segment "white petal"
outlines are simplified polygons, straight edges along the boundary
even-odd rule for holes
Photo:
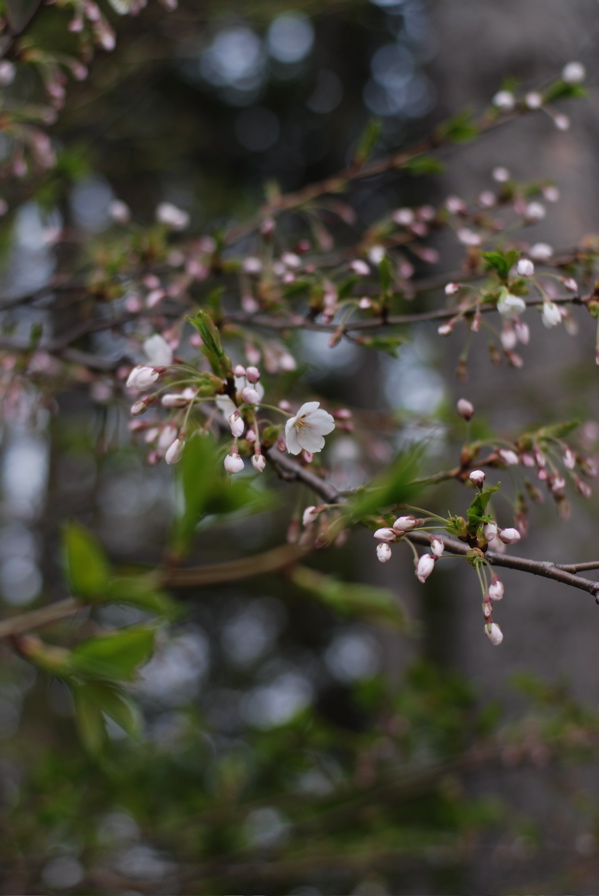
[[[158,334],[155,334],[145,341],[143,346],[146,354],[150,362],[153,366],[168,366],[172,364],[173,354],[173,350],[163,337]]]
[[[317,432],[311,429],[305,428],[299,432],[297,437],[302,449],[309,452],[315,453],[321,451],[325,444],[324,437]]]
[[[317,431],[321,434],[325,435],[333,431],[335,427],[335,422],[333,417],[327,412],[322,409],[319,409],[309,415],[308,425],[312,430]]]
[[[294,426],[295,420],[298,418],[294,417],[287,421],[285,429],[285,439],[287,447],[287,451],[291,454],[296,455],[300,453],[302,449],[302,446],[299,441],[297,432]]]
[[[299,409],[296,416],[299,417],[313,414],[320,406],[320,402],[307,402],[302,405]]]

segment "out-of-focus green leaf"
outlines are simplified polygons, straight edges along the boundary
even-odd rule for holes
[[[421,155],[409,161],[405,167],[410,173],[416,176],[442,174],[445,170],[445,166],[439,160],[432,156],[428,155]]]
[[[204,435],[192,438],[188,443],[178,468],[179,507],[174,520],[171,538],[171,546],[177,556],[184,554],[190,543],[199,522],[207,515],[221,515],[242,510],[252,513],[273,507],[274,499],[271,492],[258,492],[249,480],[241,479],[232,480],[226,476],[218,449],[211,437]]]
[[[467,142],[475,138],[478,134],[478,128],[473,119],[473,114],[471,110],[464,110],[440,126],[438,133],[442,139],[455,143],[462,143]]]
[[[139,733],[139,715],[122,688],[107,682],[97,681],[70,681],[69,685],[73,695],[76,713],[76,720],[82,741],[90,753],[97,755],[103,750],[107,742],[106,724],[104,716],[109,716],[130,736],[137,737]]]
[[[546,91],[543,98],[545,102],[553,102],[560,99],[579,98],[583,98],[587,96],[587,90],[580,84],[570,84],[560,80]]]
[[[63,530],[63,550],[65,555],[66,569],[70,588],[74,596],[84,602],[104,600],[110,577],[110,568],[102,549],[96,540],[85,528],[75,521],[70,521]]]
[[[112,579],[106,592],[106,600],[117,603],[121,603],[137,607],[148,612],[168,618],[173,618],[180,612],[180,608],[176,602],[171,599],[169,595],[159,590],[156,586],[155,577],[149,574],[116,577]]]
[[[153,651],[156,632],[155,626],[135,626],[106,634],[85,641],[75,647],[71,653],[72,672],[94,677],[117,680],[133,680],[139,667],[149,660]]]
[[[396,335],[382,335],[358,337],[355,339],[359,344],[376,350],[384,352],[395,358],[399,357],[398,348],[408,340],[404,335],[394,334]]]
[[[376,119],[371,119],[368,123],[360,138],[357,148],[354,155],[354,164],[361,165],[367,161],[371,154],[380,136],[382,128],[381,120]]]
[[[422,446],[417,446],[399,455],[388,470],[371,482],[369,486],[355,497],[349,504],[351,518],[355,521],[360,520],[369,515],[380,512],[384,508],[394,505],[410,502],[422,487],[415,483],[421,464],[424,450]]]
[[[223,350],[219,331],[210,315],[205,311],[200,309],[194,317],[188,317],[187,321],[193,325],[200,335],[202,340],[202,351],[208,360],[214,373],[225,378],[232,375],[231,361]]]
[[[399,602],[398,596],[388,589],[365,584],[349,583],[296,563],[288,573],[292,582],[342,615],[353,616],[387,623],[406,631],[407,621],[404,609]]]

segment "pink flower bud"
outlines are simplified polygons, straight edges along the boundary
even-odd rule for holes
[[[395,520],[392,527],[395,532],[400,534],[411,529],[416,525],[417,521],[413,516],[401,516]]]
[[[150,387],[160,377],[160,372],[155,368],[147,366],[135,366],[130,373],[126,384],[128,388],[134,388],[141,391]]]
[[[234,377],[244,377],[246,374],[246,369],[243,365],[239,364],[237,364],[234,369],[233,372]]]
[[[306,507],[303,513],[302,522],[304,526],[308,526],[315,522],[319,515],[316,507],[312,505],[307,507]]]
[[[498,533],[498,525],[494,522],[489,522],[483,525],[483,532],[484,536],[489,542],[496,538]]]
[[[247,404],[254,404],[259,403],[260,399],[260,395],[258,391],[251,386],[247,386],[242,389],[241,394],[243,401]]]
[[[469,479],[476,485],[480,487],[486,479],[486,475],[484,471],[480,470],[473,470],[469,475]]]
[[[461,289],[461,284],[456,282],[451,282],[445,285],[444,291],[447,296],[451,296],[456,294]]]
[[[520,532],[512,527],[510,528],[503,529],[498,532],[499,537],[504,544],[513,544],[518,542],[521,538]]]
[[[231,453],[226,456],[224,460],[224,465],[225,469],[228,473],[233,474],[240,472],[244,469],[244,461],[238,453]]]
[[[431,538],[431,553],[436,559],[440,558],[443,554],[444,550],[444,544],[442,540],[437,538]]]
[[[351,262],[349,266],[352,272],[360,276],[368,276],[370,273],[370,269],[367,263],[359,259],[358,259]]]
[[[374,533],[374,538],[380,541],[386,542],[395,541],[397,537],[397,533],[391,528],[378,528]]]
[[[245,428],[245,423],[237,411],[228,417],[228,421],[232,435],[237,438],[242,436]]]
[[[171,393],[167,393],[162,396],[161,401],[162,406],[167,408],[184,407],[189,404],[190,399],[183,394]]]
[[[482,604],[482,609],[483,615],[485,619],[489,619],[492,615],[492,605],[490,601],[485,599]]]
[[[181,439],[175,439],[167,450],[165,456],[165,460],[167,464],[173,464],[179,461],[183,453],[185,445],[185,441]]]
[[[518,261],[516,266],[517,272],[520,276],[527,277],[532,277],[534,274],[534,264],[530,259],[523,258]]]
[[[266,464],[266,460],[262,454],[254,454],[252,457],[252,463],[257,472],[263,472],[265,468]]]
[[[504,585],[498,578],[494,578],[491,584],[488,589],[488,594],[491,600],[496,601],[501,600],[504,595]]]
[[[469,401],[463,398],[458,400],[456,407],[458,413],[464,420],[469,421],[472,417],[474,413],[474,408],[473,404]]]
[[[245,435],[246,440],[251,443],[257,442],[256,441],[257,437],[256,432],[252,429],[248,429],[248,430]]]
[[[258,368],[254,366],[249,366],[246,370],[245,374],[247,379],[249,383],[254,384],[260,379],[260,372]]]
[[[583,82],[586,76],[586,70],[584,65],[577,61],[573,61],[566,64],[563,69],[561,75],[563,81],[570,84],[577,84]]]
[[[517,454],[512,450],[503,448],[498,450],[498,455],[501,461],[507,466],[518,465],[519,463],[519,458]]]
[[[574,278],[564,278],[562,282],[569,291],[573,293],[578,293],[578,284]]]
[[[494,646],[497,646],[501,644],[503,640],[503,634],[499,626],[495,623],[487,623],[485,626],[485,632]]]
[[[564,466],[568,469],[573,470],[576,464],[576,457],[573,451],[569,448],[564,451],[563,460]]]
[[[494,106],[502,111],[508,112],[513,110],[515,106],[515,98],[513,92],[506,90],[501,90],[493,96],[492,103]]]
[[[450,324],[443,324],[438,327],[437,331],[438,335],[447,336],[451,334],[453,330],[453,326]]]
[[[391,559],[392,553],[389,544],[385,543],[379,543],[376,548],[377,558],[381,563],[387,562]]]
[[[134,416],[138,416],[143,414],[146,412],[148,405],[146,401],[142,399],[136,402],[132,405],[130,413]]]
[[[419,581],[422,583],[427,579],[434,569],[435,563],[435,557],[425,552],[419,559],[416,566],[416,575]]]

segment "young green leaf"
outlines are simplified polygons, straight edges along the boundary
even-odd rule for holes
[[[156,633],[156,627],[148,625],[125,628],[86,640],[75,647],[71,653],[72,668],[75,674],[110,680],[132,680],[140,667],[149,660],[153,652]]]
[[[71,591],[75,597],[85,603],[104,600],[110,577],[110,568],[102,548],[93,536],[82,526],[77,522],[73,520],[64,527],[62,539],[67,575]]]

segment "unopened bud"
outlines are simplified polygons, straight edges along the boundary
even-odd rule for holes
[[[495,623],[487,623],[484,630],[489,639],[494,646],[497,646],[501,644],[503,640],[503,634],[499,626]]]
[[[251,386],[247,386],[242,389],[241,394],[243,401],[247,404],[254,404],[259,403],[260,399],[260,395],[257,390]]]
[[[401,516],[395,520],[392,527],[395,532],[400,534],[413,528],[419,521],[412,516]]]
[[[260,371],[257,367],[253,366],[249,366],[245,372],[246,377],[249,383],[254,384],[260,379]]]
[[[232,453],[227,455],[224,460],[224,466],[226,471],[231,474],[240,473],[244,468],[244,462],[240,455],[236,453]]]
[[[519,275],[525,277],[530,277],[534,275],[534,263],[529,259],[523,258],[518,261],[516,268]]]
[[[488,590],[488,594],[492,601],[497,601],[502,599],[504,595],[504,585],[498,578],[494,578]]]
[[[233,370],[233,375],[236,377],[244,377],[246,374],[246,369],[243,365],[239,364],[237,364]]]
[[[458,413],[464,420],[469,421],[472,417],[474,413],[474,408],[473,404],[469,401],[463,398],[458,400],[456,407]]]
[[[476,485],[480,487],[486,479],[486,475],[484,471],[480,470],[474,470],[469,475],[469,479]]]
[[[395,541],[397,537],[397,533],[391,528],[384,527],[377,529],[374,533],[374,538],[380,541],[386,542]]]
[[[181,439],[175,439],[165,453],[165,460],[167,464],[173,464],[178,462],[182,456],[185,445],[185,441]]]
[[[516,543],[521,540],[521,535],[519,531],[512,527],[510,528],[503,529],[498,532],[499,537],[504,544],[512,544]]]
[[[379,543],[376,548],[377,558],[381,563],[387,562],[391,559],[392,553],[390,546],[386,543]]]
[[[232,435],[237,438],[242,436],[245,428],[245,423],[237,411],[228,417],[228,421]]]
[[[265,468],[266,464],[266,460],[262,454],[254,454],[252,457],[252,463],[257,472],[263,472]]]
[[[436,559],[440,558],[443,554],[445,546],[442,540],[437,538],[431,538],[431,553]]]
[[[416,565],[416,575],[419,581],[423,584],[433,571],[435,564],[435,557],[432,555],[427,553],[422,555],[421,556]]]
[[[148,366],[135,366],[130,373],[126,384],[128,388],[134,388],[140,391],[149,388],[159,378],[160,374],[159,370]]]
[[[305,508],[303,513],[302,522],[305,527],[310,525],[315,522],[319,515],[316,507],[312,505]]]
[[[519,463],[519,458],[517,454],[513,450],[507,449],[502,448],[497,451],[500,460],[507,466],[518,465]]]

